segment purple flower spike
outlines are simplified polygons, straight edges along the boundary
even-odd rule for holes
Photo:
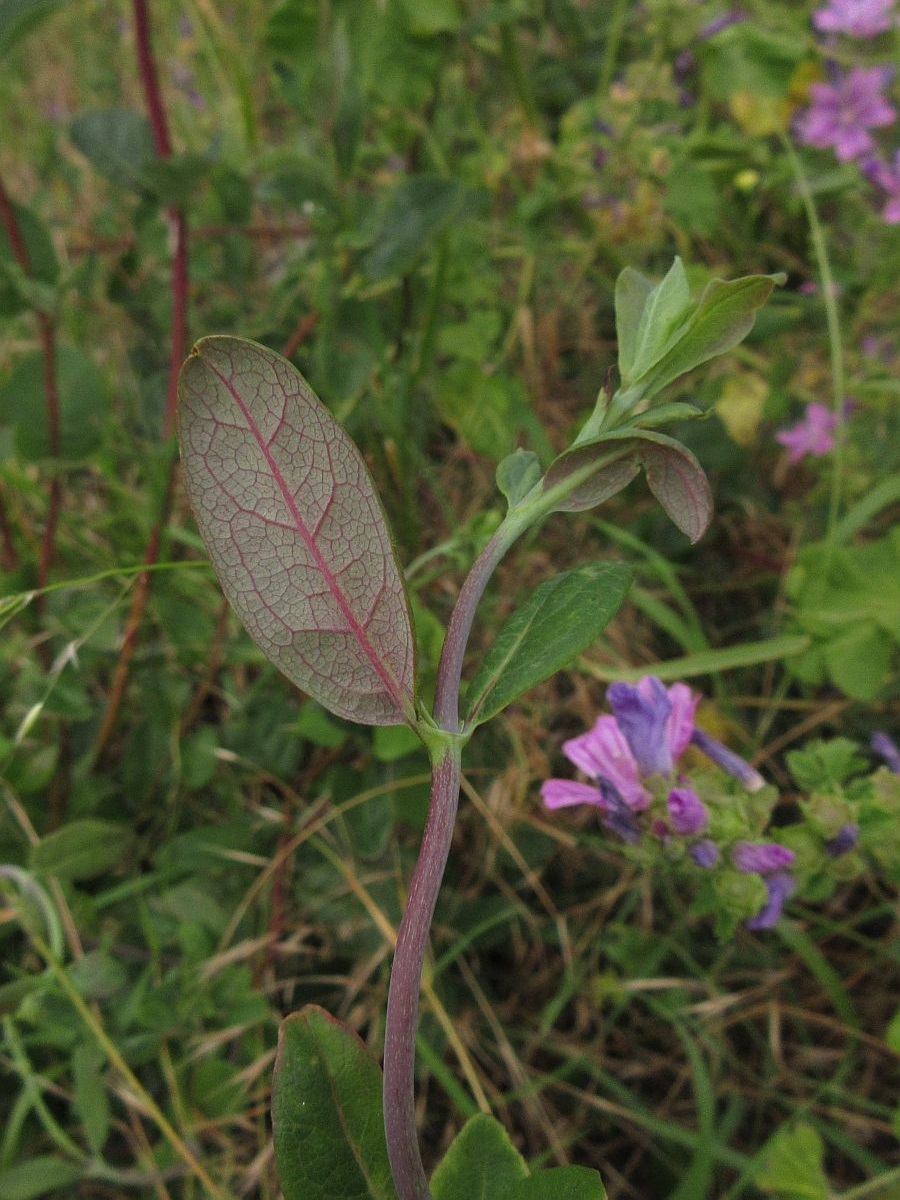
[[[733,861],[741,872],[768,875],[792,864],[795,860],[795,854],[792,850],[772,842],[759,843],[739,842],[733,850]]]
[[[881,67],[868,68],[858,67],[838,79],[836,85],[816,83],[809,87],[811,102],[796,124],[797,135],[803,143],[822,148],[832,147],[839,161],[851,161],[871,152],[876,144],[867,130],[894,123],[896,112],[880,92],[890,74]]]
[[[814,11],[812,19],[814,26],[820,31],[832,33],[844,33],[854,37],[868,38],[889,30],[895,22],[892,13],[894,0],[829,0],[825,7]]]
[[[708,869],[715,867],[719,859],[719,849],[715,842],[710,839],[701,839],[690,847],[689,853],[696,864],[701,868]]]
[[[837,857],[846,853],[853,849],[857,845],[859,834],[859,825],[855,823],[848,823],[841,828],[836,835],[825,842],[824,848],[829,857]]]
[[[689,836],[701,833],[706,829],[709,821],[709,814],[705,805],[691,788],[684,787],[674,789],[669,793],[667,805],[672,830],[679,835]]]
[[[640,831],[636,816],[612,782],[601,776],[598,780],[598,787],[603,811],[602,822],[605,827],[616,833],[626,841],[633,844],[639,841]]]
[[[873,751],[884,759],[891,771],[900,775],[900,750],[892,738],[886,733],[879,731],[872,735],[870,744]]]
[[[692,731],[691,742],[714,762],[729,774],[740,780],[749,791],[754,792],[765,786],[765,780],[752,766],[734,752],[701,729],[697,728]]]
[[[773,927],[781,915],[784,904],[796,888],[796,882],[792,874],[784,869],[765,876],[765,881],[768,892],[768,898],[763,908],[745,922],[747,928],[753,930],[765,930]]]

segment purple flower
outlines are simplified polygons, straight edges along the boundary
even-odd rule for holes
[[[900,774],[900,749],[888,734],[878,731],[872,735],[870,743],[872,750],[883,758],[893,773]]]
[[[765,780],[753,767],[738,755],[703,730],[695,728],[691,736],[691,742],[714,762],[728,773],[740,780],[749,791],[754,792],[765,786]]]
[[[814,26],[820,31],[832,33],[837,32],[865,38],[874,36],[891,28],[894,22],[892,14],[893,0],[830,0],[825,7],[814,12],[812,19]]]
[[[900,224],[900,150],[896,150],[892,166],[877,157],[863,165],[863,174],[886,193],[886,200],[881,215],[886,224]]]
[[[676,684],[668,689],[654,676],[642,678],[636,686],[625,683],[613,683],[607,692],[618,727],[624,735],[640,773],[645,776],[657,773],[667,776],[672,770],[675,762],[689,742],[693,728],[694,713],[700,697],[683,684]]]
[[[767,875],[764,878],[768,893],[767,901],[759,911],[745,922],[746,927],[752,930],[760,930],[769,929],[773,927],[781,915],[784,904],[796,888],[796,881],[790,872],[781,870]]]
[[[701,839],[690,847],[689,852],[695,863],[702,868],[711,869],[719,862],[719,849],[715,842],[710,839]]]
[[[709,821],[709,814],[705,805],[691,788],[681,787],[670,790],[667,802],[668,812],[672,830],[679,835],[689,836],[701,833],[706,829]]]
[[[593,780],[604,778],[613,784],[629,806],[636,810],[647,808],[651,797],[641,783],[639,770],[626,740],[614,718],[608,715],[600,716],[590,731],[563,743],[563,752],[572,763]],[[549,804],[547,790],[552,784],[564,781],[549,780],[542,786],[542,793]],[[573,798],[568,803],[580,803]]]
[[[733,861],[741,872],[765,875],[791,865],[796,859],[793,851],[776,843],[770,842],[756,843],[738,842],[733,851]]]
[[[824,405],[817,403],[812,403],[807,406],[804,416],[792,426],[776,433],[775,440],[789,449],[788,460],[796,463],[808,454],[818,457],[830,452],[835,446],[833,431],[837,427],[838,419],[835,413]]]
[[[839,161],[853,160],[873,150],[874,143],[868,129],[888,125],[894,121],[896,113],[880,92],[888,77],[888,72],[880,67],[867,68],[857,67],[838,79],[836,84],[817,83],[810,86],[811,104],[798,120],[796,127],[797,135],[802,142],[821,148],[833,147]]]
[[[634,843],[639,841],[640,831],[634,811],[626,802],[617,789],[609,780],[602,777],[598,781],[598,790],[602,801],[603,815],[601,819],[604,826],[620,836],[627,842]]]
[[[824,842],[825,853],[830,857],[837,857],[846,853],[853,849],[857,845],[859,834],[859,825],[855,823],[847,823],[840,829],[836,835]]]

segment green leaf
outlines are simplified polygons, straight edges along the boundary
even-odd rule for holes
[[[622,379],[630,378],[636,354],[641,316],[654,286],[653,281],[631,267],[626,267],[617,278],[615,289],[615,308],[619,371]]]
[[[108,1093],[103,1077],[104,1056],[96,1042],[78,1044],[72,1055],[73,1081],[73,1107],[84,1129],[88,1144],[95,1155],[100,1155],[109,1132],[110,1124],[110,1111]]]
[[[361,453],[289,362],[257,343],[230,337],[213,337],[200,340],[181,372],[178,423],[185,479],[197,523],[227,597],[256,644],[289,679],[338,716],[367,724],[398,724],[414,715],[415,648],[408,599],[384,512]]]
[[[33,871],[63,879],[76,880],[91,879],[105,872],[118,861],[131,836],[126,826],[97,818],[85,818],[72,821],[42,838],[29,850],[29,866]]]
[[[698,541],[709,525],[713,508],[712,495],[707,478],[698,460],[686,447],[664,435],[642,433],[638,452],[644,467],[648,486],[675,525],[693,542]]]
[[[640,464],[632,442],[605,438],[600,442],[588,442],[563,453],[551,465],[544,477],[544,490],[565,484],[572,475],[579,474],[593,465],[594,469],[587,478],[556,503],[554,511],[569,512],[582,511],[596,506],[625,488],[639,472]]]
[[[686,273],[681,259],[676,257],[671,268],[662,281],[647,294],[634,339],[632,368],[626,377],[623,373],[623,384],[638,381],[660,359],[672,340],[672,331],[682,321],[690,307],[691,299]]]
[[[823,1169],[823,1146],[821,1137],[817,1130],[808,1124],[801,1122],[794,1126],[781,1128],[770,1140],[762,1152],[763,1166],[755,1180],[761,1190],[782,1200],[828,1200],[832,1193]]]
[[[541,1171],[532,1175],[503,1196],[503,1200],[606,1200],[606,1192],[599,1173],[592,1169],[575,1166],[566,1166]]]
[[[59,265],[49,232],[39,217],[26,207],[12,203],[12,211],[28,259],[29,271],[26,279],[52,288],[59,276]],[[29,307],[21,280],[21,269],[17,261],[4,223],[0,221],[0,316],[11,316]]]
[[[517,449],[500,461],[496,471],[496,480],[498,488],[507,500],[510,509],[516,507],[532,488],[539,482],[542,473],[538,457],[535,453],[521,449]]]
[[[523,1158],[512,1144],[503,1126],[491,1116],[479,1113],[468,1120],[451,1144],[444,1157],[435,1170],[430,1182],[433,1200],[502,1200],[517,1194],[514,1190],[517,1184],[528,1177],[528,1169]]]
[[[63,458],[84,458],[97,448],[102,438],[102,423],[108,408],[109,394],[105,379],[91,359],[73,346],[59,345],[55,357],[55,376],[60,418],[60,453]],[[44,373],[44,358],[39,350],[23,355],[0,390],[0,424],[13,428],[16,452],[25,460],[32,461],[49,457],[51,452]]]
[[[0,0],[0,59],[44,20],[67,4],[70,0]]]
[[[395,1200],[383,1129],[381,1070],[358,1037],[317,1006],[309,1006],[289,1016],[281,1023],[274,1078],[272,1112],[277,1170],[285,1200]]]
[[[566,451],[552,463],[544,478],[544,489],[561,486],[574,475],[580,476],[594,464],[596,469],[557,502],[555,511],[578,511],[592,507],[624,488],[643,465],[649,488],[678,528],[694,542],[705,532],[712,514],[712,496],[707,478],[695,456],[680,443],[663,434],[634,427],[624,427]]]
[[[79,1165],[52,1155],[43,1155],[21,1161],[14,1166],[0,1170],[0,1200],[35,1200],[48,1196],[59,1189],[70,1188],[84,1176],[84,1169]]]
[[[741,342],[753,327],[757,311],[768,298],[776,284],[785,280],[783,275],[766,276],[754,275],[731,281],[711,280],[688,315],[683,318],[677,331],[669,336],[662,355],[658,355],[648,364],[639,361],[635,368],[635,382],[640,383],[644,396],[656,395],[666,385],[697,366],[728,351]]]
[[[457,0],[399,0],[405,13],[409,31],[413,36],[426,37],[457,31],[462,23],[462,19]]]
[[[70,135],[75,146],[101,174],[117,185],[140,192],[145,189],[144,171],[156,158],[155,146],[149,123],[144,117],[128,109],[115,108],[82,113],[74,119],[70,128]]]
[[[459,216],[471,197],[471,192],[456,179],[422,175],[404,180],[395,187],[388,200],[374,244],[363,260],[363,269],[369,278],[375,280],[406,273],[435,236],[455,218]]]
[[[468,712],[466,724],[480,724],[494,716],[520,695],[564,666],[596,639],[623,602],[631,582],[632,572],[626,564],[610,562],[589,564],[561,574],[541,584],[504,624],[478,670],[468,691]]]
[[[90,1000],[106,999],[122,989],[127,984],[127,975],[123,966],[118,960],[102,950],[97,949],[89,952],[73,962],[69,970],[69,975],[72,982],[83,997]]]

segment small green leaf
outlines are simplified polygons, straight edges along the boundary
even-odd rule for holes
[[[470,191],[456,179],[422,175],[404,180],[395,187],[388,200],[374,244],[363,261],[363,269],[369,278],[375,280],[403,274],[408,271],[436,234],[461,213],[471,197]]]
[[[555,511],[566,512],[582,511],[596,506],[625,488],[639,472],[640,464],[632,442],[605,439],[601,442],[588,442],[563,453],[551,465],[544,477],[544,490],[564,484],[572,475],[579,474],[593,464],[595,469],[590,475],[556,503]]]
[[[498,488],[507,500],[510,509],[516,507],[532,488],[539,482],[542,473],[538,457],[534,452],[521,449],[517,449],[500,461],[496,471],[496,480]]]
[[[104,1055],[95,1042],[78,1044],[72,1054],[73,1084],[73,1107],[84,1129],[88,1144],[95,1155],[100,1155],[109,1132],[110,1122],[110,1111],[108,1094],[102,1073]]]
[[[528,1170],[524,1160],[512,1144],[506,1131],[497,1120],[487,1114],[478,1114],[469,1119],[454,1139],[432,1176],[431,1187],[434,1200],[503,1200],[518,1194],[515,1190],[517,1184],[528,1177]]]
[[[763,1166],[755,1180],[761,1190],[782,1200],[828,1200],[832,1193],[823,1169],[824,1150],[821,1136],[814,1127],[802,1122],[792,1127],[782,1127],[768,1142],[761,1155]]]
[[[540,1171],[532,1175],[503,1196],[503,1200],[606,1200],[606,1192],[599,1173],[592,1169],[575,1166],[567,1166]]]
[[[648,299],[654,288],[653,281],[631,267],[626,267],[617,278],[615,289],[615,309],[619,372],[623,380],[631,377],[638,341],[638,333],[642,315]]]
[[[682,260],[676,257],[671,268],[663,280],[650,291],[643,306],[634,339],[632,367],[627,376],[623,375],[623,383],[638,381],[658,362],[673,340],[673,330],[682,322],[690,308],[691,302],[690,290]]]
[[[675,525],[693,542],[697,542],[706,530],[711,519],[713,507],[711,490],[706,476],[696,457],[680,443],[663,435],[643,433],[638,453],[644,466],[648,486]]]
[[[90,1000],[106,999],[122,989],[126,985],[128,977],[122,964],[105,951],[97,949],[89,952],[74,962],[69,969],[69,977],[83,998]]]
[[[676,335],[670,337],[662,355],[658,355],[649,363],[639,362],[635,369],[635,382],[639,382],[645,396],[653,396],[669,383],[701,364],[728,351],[741,342],[753,327],[757,311],[767,300],[776,284],[784,281],[784,275],[754,275],[732,281],[712,280],[706,287],[690,313],[680,324]]]
[[[43,1155],[21,1161],[14,1166],[0,1170],[0,1200],[35,1200],[46,1197],[60,1189],[70,1189],[84,1176],[84,1170],[79,1164],[51,1155]]]
[[[707,478],[695,456],[676,440],[654,431],[625,426],[563,453],[551,465],[544,478],[544,489],[560,486],[575,475],[580,475],[594,464],[596,470],[556,503],[555,511],[578,511],[592,507],[624,488],[643,465],[650,489],[673,521],[692,541],[697,541],[708,526],[712,511],[712,495]]]
[[[115,108],[82,113],[73,120],[70,130],[72,142],[97,170],[115,184],[137,191],[143,191],[145,186],[144,171],[156,158],[155,146],[149,123],[144,117],[128,109]]]
[[[309,1006],[287,1017],[281,1024],[275,1069],[272,1112],[277,1170],[285,1200],[396,1200],[385,1143],[382,1114],[382,1084],[380,1068],[354,1033],[316,1006]]]
[[[102,422],[108,407],[108,391],[105,379],[92,360],[74,346],[59,345],[56,352],[55,377],[60,417],[60,455],[65,458],[84,458],[98,447],[102,436]],[[38,350],[23,355],[0,390],[0,423],[14,429],[16,451],[24,460],[31,461],[48,457],[51,452],[47,410],[44,358]]]
[[[632,574],[628,565],[608,562],[585,565],[559,575],[541,584],[504,624],[478,670],[468,692],[467,725],[482,723],[499,712],[520,695],[564,666],[596,639],[623,602],[631,582]]]
[[[405,13],[409,31],[414,37],[428,37],[457,31],[462,23],[462,19],[457,0],[399,0]]]
[[[258,344],[229,336],[201,340],[181,371],[178,425],[185,479],[197,522],[226,595],[255,643],[289,679],[338,716],[368,724],[400,724],[414,712],[415,649],[408,599],[384,511],[361,453],[290,362]]]
[[[66,5],[70,0],[0,0],[0,58],[7,53],[45,19]]]
[[[42,285],[51,290],[59,275],[59,264],[48,229],[36,214],[26,207],[13,203],[11,207],[28,260],[29,270],[24,282],[20,265],[17,261],[4,223],[0,221],[0,316],[12,316],[28,307],[26,296],[27,287],[23,285],[29,281],[34,285]]]
[[[130,838],[130,832],[124,825],[95,818],[86,818],[72,821],[44,837],[32,847],[29,853],[29,866],[33,871],[63,879],[76,880],[92,879],[110,869],[119,859]]]

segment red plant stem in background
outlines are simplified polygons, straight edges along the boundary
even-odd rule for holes
[[[2,491],[0,491],[0,563],[5,571],[14,571],[18,566],[18,555]]]
[[[43,366],[44,389],[50,456],[58,460],[61,449],[60,409],[56,373],[56,341],[54,324],[48,313],[41,309],[35,309]],[[54,553],[55,537],[61,503],[62,488],[58,473],[54,472],[50,482],[47,516],[42,540],[37,579],[38,589],[46,586]],[[3,183],[0,178],[0,215],[15,259],[23,274],[31,276],[32,264],[12,203]],[[4,556],[8,558],[10,549],[15,560],[15,548],[4,527]]]
[[[170,342],[168,379],[163,428],[164,439],[168,442],[175,430],[178,378],[187,350],[187,317],[189,272],[187,220],[184,211],[170,206],[166,212],[172,241]],[[151,572],[145,571],[138,578],[125,624],[119,658],[111,681],[106,709],[94,746],[94,765],[101,763],[115,725],[124,695],[150,588]],[[137,62],[156,150],[159,158],[169,158],[173,152],[152,44],[147,0],[133,0]],[[173,448],[161,508],[149,539],[144,558],[144,566],[151,567],[158,559],[163,533],[171,507],[177,471],[177,461]]]

